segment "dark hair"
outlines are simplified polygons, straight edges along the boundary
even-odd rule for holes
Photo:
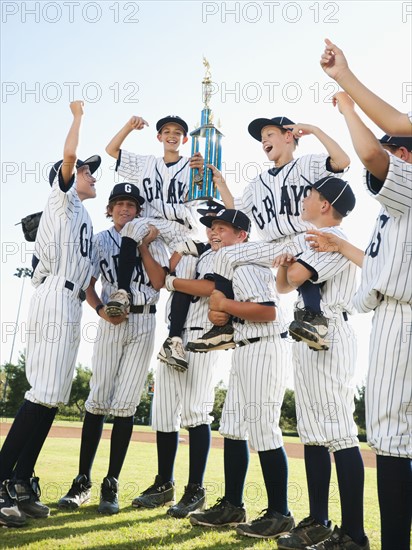
[[[279,128],[279,129],[281,132],[281,134],[285,134],[287,132],[291,130],[289,129],[283,128]],[[295,149],[299,144],[299,140],[294,137],[294,139]]]
[[[332,218],[338,221],[342,221],[344,216],[343,216],[335,209],[331,203],[329,203],[332,207]],[[317,190],[321,201],[325,201],[329,202],[328,199]]]
[[[111,201],[110,200],[106,207],[105,217],[111,219],[113,215],[109,213],[109,208],[113,208],[118,202],[124,200],[128,200],[134,202],[136,206],[136,214],[135,218],[139,217],[141,211],[141,207],[139,203],[135,200],[133,198],[123,197],[117,197]]]

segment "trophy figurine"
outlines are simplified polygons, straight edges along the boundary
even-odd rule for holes
[[[223,135],[214,125],[212,112],[209,105],[212,92],[212,85],[210,67],[209,63],[206,58],[203,58],[203,63],[206,69],[204,78],[202,82],[202,92],[204,105],[201,114],[201,122],[199,127],[189,134],[192,138],[191,151],[192,156],[200,150],[200,139],[204,140],[204,150],[203,154],[204,162],[204,169],[201,175],[197,169],[191,169],[188,201],[199,200],[203,201],[215,199],[220,199],[220,192],[214,187],[212,179],[212,171],[205,165],[210,164],[221,170],[221,142]]]

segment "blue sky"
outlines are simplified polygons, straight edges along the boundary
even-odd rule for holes
[[[223,169],[227,171],[227,181],[235,195],[240,194],[245,184],[263,167],[266,160],[259,145],[247,134],[247,126],[253,118],[285,115],[295,121],[317,125],[337,140],[351,156],[352,164],[347,177],[357,194],[357,207],[344,226],[349,238],[361,247],[366,247],[378,206],[362,189],[362,170],[354,152],[343,119],[331,105],[330,98],[337,87],[322,71],[319,64],[324,38],[328,37],[343,49],[353,70],[369,87],[403,112],[412,109],[411,40],[412,2],[132,2],[110,1],[104,2],[2,2],[1,74],[2,82],[1,122],[2,344],[1,362],[9,360],[21,281],[12,275],[17,267],[30,265],[31,246],[23,240],[21,227],[13,225],[29,213],[42,210],[48,195],[47,172],[50,164],[61,158],[64,139],[71,121],[69,102],[75,98],[86,101],[79,155],[81,159],[98,152],[103,158],[98,184],[98,198],[85,203],[92,217],[96,232],[108,227],[104,212],[108,195],[115,181],[112,159],[103,151],[109,140],[133,114],[142,115],[151,125],[143,131],[129,135],[124,147],[142,153],[162,154],[155,132],[155,121],[168,114],[179,114],[193,130],[200,119],[204,55],[209,60],[214,88],[211,105],[223,133]],[[357,316],[353,320],[360,344],[357,379],[361,381],[365,374],[370,316]],[[32,290],[26,280],[18,332],[16,336],[13,358],[24,348],[24,323]],[[314,137],[301,139],[298,155],[323,150]],[[92,345],[85,336],[79,355],[79,362],[90,365]],[[162,316],[158,315],[156,350],[166,333]],[[83,320],[86,327],[96,322],[95,312],[85,305]],[[365,118],[378,137],[383,133]],[[191,147],[188,143],[181,152],[189,156]],[[166,298],[166,291],[162,291],[162,305]]]

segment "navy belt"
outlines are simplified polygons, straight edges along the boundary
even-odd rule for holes
[[[145,308],[149,307],[148,308],[150,309],[146,312],[152,314],[156,313],[156,307],[155,305],[145,306],[141,305],[139,306],[131,305],[130,308],[130,313],[136,314],[140,314],[145,312]]]
[[[86,297],[86,294],[84,290],[82,289],[80,289],[78,293],[78,297],[81,302],[85,301]],[[70,281],[66,280],[64,286],[67,289],[73,292],[74,290],[74,283],[73,283]]]
[[[247,339],[237,342],[237,346],[240,347],[254,343],[259,341],[262,339],[259,337],[255,337],[253,338]]]

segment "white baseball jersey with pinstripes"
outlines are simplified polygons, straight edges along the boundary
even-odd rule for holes
[[[259,236],[264,242],[252,242],[223,248],[216,257],[215,272],[228,279],[233,279],[233,270],[239,265],[246,263],[258,263],[265,266],[270,267],[275,257],[288,249],[291,253],[295,254],[291,240],[292,236],[305,231],[313,225],[301,220],[301,207],[303,198],[308,194],[310,187],[307,180],[312,183],[322,178],[332,174],[336,177],[341,177],[342,173],[333,173],[327,169],[328,156],[323,154],[310,154],[294,159],[279,170],[273,169],[264,172],[246,187],[241,198],[235,198],[235,208],[243,211],[253,220]]]
[[[361,312],[374,310],[369,355],[369,368],[366,385],[366,415],[368,443],[379,454],[391,456],[412,458],[411,429],[412,387],[411,362],[412,358],[411,339],[412,316],[411,312],[412,274],[412,218],[411,214],[412,202],[412,165],[390,154],[390,164],[385,182],[379,182],[370,174],[366,172],[366,184],[370,193],[382,205],[363,263],[361,284],[354,298],[355,307]]]
[[[213,419],[210,415],[214,402],[213,366],[217,358],[217,352],[201,353],[186,352],[189,365],[188,369],[185,373],[181,373],[161,362],[157,364],[153,411],[152,428],[157,431],[178,431],[180,427],[193,427],[204,424],[210,424]],[[208,319],[208,298],[193,296],[186,319],[185,328],[182,335],[183,345],[199,337],[202,333],[202,327],[208,330],[212,325]],[[196,278],[203,279],[212,272],[214,252],[207,250],[198,258]],[[178,266],[185,258],[184,256]]]
[[[303,251],[297,255],[298,260],[308,268],[317,271],[310,280],[314,283],[320,285],[321,309],[327,318],[332,319],[337,318],[341,319],[343,312],[350,314],[354,314],[353,299],[357,286],[357,269],[355,265],[339,253],[320,253],[309,248],[305,240],[305,235],[301,234],[296,236],[294,240],[297,249]],[[341,238],[347,240],[343,229],[339,226],[320,228],[319,231],[334,234]],[[303,299],[299,298],[296,304],[300,309],[304,307]]]
[[[282,319],[277,317],[275,321],[258,323],[245,320],[238,321],[234,320],[234,338],[236,342],[246,339],[261,337],[259,341],[235,348],[232,355],[232,364],[227,393],[223,409],[219,431],[225,437],[232,439],[250,440],[251,446],[257,451],[277,449],[283,445],[282,433],[279,427],[280,413],[285,391],[287,374],[290,363],[286,341],[281,338],[281,328],[284,324]],[[276,304],[278,300],[273,273],[268,268],[252,265],[238,267],[232,282],[236,301],[263,303],[272,302]]]
[[[41,218],[35,244],[35,254],[39,261],[34,271],[32,282],[36,289],[31,301],[28,319],[28,336],[26,356],[26,375],[31,387],[25,394],[25,398],[34,402],[52,406],[68,402],[80,339],[80,323],[82,311],[81,303],[78,296],[81,289],[85,290],[89,285],[92,273],[91,256],[92,252],[93,230],[90,217],[79,198],[76,189],[76,179],[67,188],[62,182],[62,191],[57,176]]]
[[[326,339],[330,350],[315,352],[302,342],[293,344],[294,381],[299,435],[303,443],[327,446],[329,451],[333,452],[358,445],[357,428],[353,418],[355,386],[354,380],[356,363],[356,336],[346,317],[353,312],[352,298],[356,290],[356,266],[339,253],[321,253],[311,250],[307,245],[302,234],[295,237],[296,245],[304,251],[297,259],[305,266],[315,272],[310,280],[320,286],[321,308],[330,322]],[[319,229],[322,231],[335,234],[346,239],[345,235],[339,226]],[[300,297],[296,304],[300,308],[305,307]]]
[[[184,203],[187,197],[190,177],[189,158],[183,157],[176,163],[168,167],[162,157],[157,158],[152,155],[138,155],[121,149],[116,169],[119,174],[136,185],[145,199],[142,209],[142,214],[147,217],[162,218],[181,223],[190,229],[196,226],[197,217],[194,213],[194,208]]]
[[[118,325],[114,325],[100,318],[97,338],[93,349],[92,362],[93,374],[90,383],[90,392],[85,405],[87,411],[93,414],[111,414],[115,416],[125,417],[133,415],[140,400],[153,352],[155,331],[155,314],[147,312],[143,313],[130,313],[126,321]],[[101,302],[106,303],[110,295],[117,290],[117,276],[118,260],[122,236],[112,227],[96,235],[93,275],[97,280],[101,274],[102,291]],[[137,251],[135,268],[133,272],[130,288],[133,298],[133,305],[155,305],[159,299],[159,292],[152,287],[140,256]],[[162,242],[157,239],[149,244],[149,250],[153,258],[162,266],[168,266],[168,254]]]

